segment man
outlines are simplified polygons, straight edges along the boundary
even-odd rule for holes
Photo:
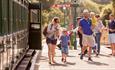
[[[80,59],[83,59],[84,53],[84,52],[88,47],[88,60],[91,61],[92,61],[91,56],[91,52],[92,48],[94,45],[94,40],[95,42],[93,35],[92,27],[92,23],[90,19],[89,18],[89,11],[87,9],[83,11],[83,17],[80,21],[80,23],[79,27],[81,31],[83,38],[82,45],[83,45],[82,49],[82,53],[80,57]]]

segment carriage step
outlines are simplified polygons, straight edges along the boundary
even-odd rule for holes
[[[26,54],[17,67],[16,70],[28,70],[29,66],[30,68],[32,58],[35,53],[35,51],[31,49],[29,49]]]

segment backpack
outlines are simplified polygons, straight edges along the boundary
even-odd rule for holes
[[[46,37],[48,33],[47,30],[48,26],[46,26],[43,31],[43,35]],[[52,29],[53,24],[51,24],[51,28],[49,29]]]

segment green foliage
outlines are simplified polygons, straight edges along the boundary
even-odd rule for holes
[[[112,0],[113,4],[112,2],[113,9],[113,13],[115,17],[115,0]]]
[[[60,18],[62,18],[64,15],[62,11],[58,8],[51,8],[51,11],[49,13],[49,17],[48,17],[50,21],[53,17],[55,17],[56,16]]]
[[[39,0],[39,2],[41,2],[43,7],[42,8],[42,9],[47,10],[55,3],[55,0]]]
[[[42,13],[42,23],[44,24],[48,22],[48,17],[49,15],[47,10],[44,10]]]
[[[91,0],[99,4],[108,4],[113,0]]]
[[[75,33],[72,33],[70,37],[71,45],[74,46],[75,37]]]
[[[99,8],[101,5],[94,2],[90,0],[85,0],[81,2],[83,3],[82,4],[83,8],[88,9],[90,11],[92,11],[98,13],[100,12]]]
[[[43,21],[42,19],[43,23],[47,23],[47,24],[51,21],[53,17],[59,17],[61,22],[63,22],[63,17],[64,15],[62,11],[58,8],[51,8],[48,10],[44,10],[42,14]]]
[[[52,5],[57,4],[63,4],[64,2],[64,0],[39,0],[43,5],[43,9],[42,16],[43,20],[42,21],[43,24],[46,23],[48,24],[52,19],[54,16],[55,18],[55,16],[60,18],[61,24],[62,26],[64,22],[64,12],[63,8],[55,8],[57,7],[53,8],[52,9]],[[69,15],[68,17],[69,11],[71,9],[67,9],[65,10],[66,12],[66,22],[70,23],[69,22]],[[66,2],[70,2],[72,0],[66,0]]]

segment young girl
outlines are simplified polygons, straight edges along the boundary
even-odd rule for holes
[[[67,34],[67,29],[63,29],[62,33],[63,33],[60,39],[61,41],[61,45],[62,57],[62,62],[64,62],[65,64],[67,56],[68,52],[68,44],[70,43],[70,39],[68,35]]]

